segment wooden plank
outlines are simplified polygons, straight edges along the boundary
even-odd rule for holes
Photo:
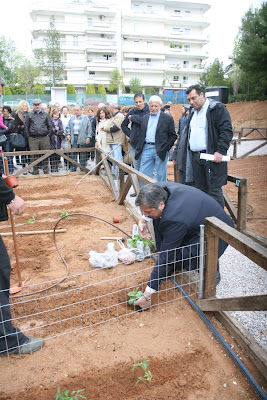
[[[225,205],[230,214],[236,224],[237,218],[237,209],[236,207],[231,200],[227,192],[223,187],[222,189],[225,202]]]
[[[246,179],[242,179],[238,187],[238,200],[237,221],[237,229],[239,230],[246,229],[247,221],[247,206],[248,186],[248,180]]]
[[[104,159],[103,162],[105,169],[108,181],[109,181],[109,185],[111,189],[116,200],[118,199],[118,192],[112,175],[107,159]]]
[[[122,205],[123,204],[126,197],[132,184],[130,175],[128,175],[126,180],[122,186],[120,186],[120,193],[118,199],[118,204]]]
[[[249,237],[255,241],[259,244],[266,248],[267,248],[267,238],[263,237],[264,236],[258,235],[258,234],[247,229],[246,230],[242,230],[242,233]]]
[[[237,158],[238,159],[243,159],[250,155],[250,154],[263,147],[266,145],[266,140],[265,142],[259,145],[248,152]]]
[[[205,226],[206,246],[207,254],[206,259],[206,263],[204,283],[204,298],[209,298],[207,297],[215,296],[216,292],[216,279],[218,260],[218,248],[219,238],[216,232],[212,232],[209,226]]]
[[[219,236],[222,240],[228,243],[235,248],[244,255],[257,264],[266,270],[267,270],[267,252],[265,248],[253,240],[242,233],[231,227],[214,217],[206,218],[205,227],[209,229],[212,233]]]
[[[214,314],[216,318],[220,321],[230,334],[236,341],[240,347],[250,359],[253,363],[258,369],[266,380],[267,378],[267,354],[261,346],[256,342],[254,338],[235,317],[231,316],[228,312],[215,312]]]
[[[229,298],[215,298],[199,300],[198,304],[202,311],[267,311],[267,295],[256,295],[254,296],[235,297]]]
[[[45,234],[52,233],[55,231],[53,230],[43,230],[39,231],[32,231],[16,232],[16,235],[28,235],[41,234]],[[12,236],[12,232],[6,232],[4,233],[0,233],[1,236]],[[67,231],[67,229],[56,229],[55,232],[58,233],[62,233]]]
[[[136,194],[138,194],[140,190],[140,184],[139,182],[136,174],[130,174],[132,182],[133,187]]]

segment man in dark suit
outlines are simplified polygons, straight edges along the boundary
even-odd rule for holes
[[[136,199],[135,204],[141,208],[143,216],[138,225],[139,231],[141,236],[148,239],[151,238],[148,232],[147,225],[148,220],[152,218],[155,233],[156,247],[158,252],[158,259],[149,279],[143,296],[134,303],[143,309],[150,307],[150,296],[160,288],[162,281],[172,274],[175,269],[193,270],[197,268],[199,257],[199,237],[200,225],[205,225],[205,218],[213,216],[233,227],[233,222],[216,200],[198,189],[185,185],[172,182],[157,182],[159,183],[146,185],[142,187]],[[218,258],[223,254],[228,245],[220,239],[219,241]]]
[[[167,178],[167,167],[168,153],[177,137],[175,130],[174,121],[172,115],[161,112],[162,103],[161,98],[154,95],[150,97],[149,104],[150,113],[144,116],[142,120],[140,132],[136,146],[135,158],[138,159],[141,157],[140,171],[149,177],[153,177],[153,171],[156,170],[156,177],[157,181],[165,181]]]

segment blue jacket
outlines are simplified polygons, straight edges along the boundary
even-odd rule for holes
[[[124,119],[121,125],[121,128],[124,134],[130,138],[130,143],[132,147],[136,148],[140,131],[143,116],[149,113],[149,107],[147,103],[145,103],[144,109],[140,110],[139,110],[135,107],[130,110]],[[131,116],[131,130],[128,126],[130,121],[129,120],[129,116]]]

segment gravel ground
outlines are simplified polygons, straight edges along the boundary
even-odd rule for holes
[[[228,248],[220,259],[220,266],[221,280],[217,288],[217,297],[220,298],[266,294],[267,290],[267,271],[257,265],[229,245]],[[267,350],[267,312],[261,311],[241,311],[239,312],[230,312],[253,336],[260,346]]]

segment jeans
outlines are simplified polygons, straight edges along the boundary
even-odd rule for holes
[[[158,182],[167,180],[167,168],[168,152],[167,152],[164,160],[162,161],[157,154],[156,150],[155,145],[145,144],[141,155],[141,160],[140,171],[151,178],[153,177],[153,172],[155,168],[156,174],[156,178]],[[140,185],[143,186],[144,184]]]
[[[86,167],[87,160],[89,156],[89,152],[83,152],[79,153],[79,161],[82,166]],[[85,148],[90,146],[88,145],[83,145],[77,144],[78,138],[79,135],[74,135],[74,140],[72,146],[71,144],[71,148]],[[78,153],[71,153],[71,158],[75,161],[77,162],[78,158]],[[70,170],[72,171],[76,171],[77,167],[75,164],[70,164]]]
[[[22,344],[26,342],[28,338],[17,328],[13,327],[11,322],[12,318],[10,310],[9,301],[10,277],[11,266],[10,265],[10,260],[5,246],[0,235],[0,255],[1,253],[0,262],[0,352],[5,352],[9,349],[15,348]]]
[[[111,156],[117,159],[118,161],[123,162],[122,151],[122,147],[120,144],[117,148],[118,144],[110,144],[110,151],[111,151],[116,148],[116,150],[111,153]],[[115,174],[118,170],[118,168],[114,163],[113,167]]]
[[[135,169],[139,171],[140,169],[141,159],[141,155],[137,161],[135,158],[136,150],[135,148],[131,146],[131,152],[133,160],[133,165]]]
[[[7,156],[8,163],[9,175],[12,175],[14,173],[14,169],[13,156]],[[4,152],[12,152],[13,150],[11,144],[11,142],[9,138],[7,138],[7,142],[6,143],[3,147]]]

